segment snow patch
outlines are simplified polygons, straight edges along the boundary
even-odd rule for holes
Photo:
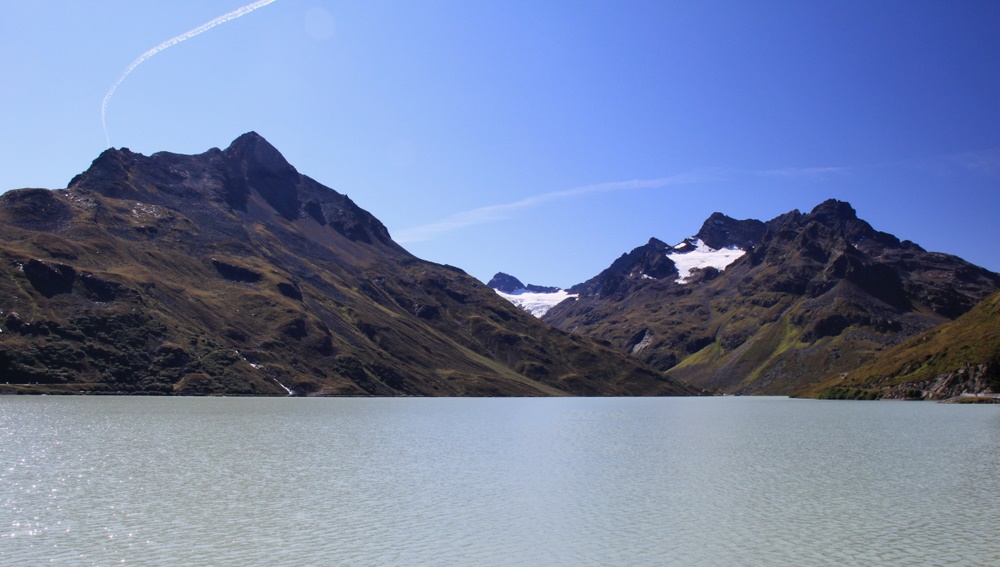
[[[283,384],[275,378],[272,377],[272,378],[276,384],[282,388],[287,392],[288,396],[294,396],[294,391]]]
[[[677,283],[686,283],[691,276],[693,270],[711,267],[722,271],[733,262],[744,255],[747,251],[734,247],[730,247],[719,249],[713,249],[699,239],[692,239],[677,245],[672,252],[667,253],[666,256],[673,261],[679,272]]]
[[[518,290],[513,293],[507,293],[495,290],[497,294],[506,299],[518,307],[528,312],[536,317],[542,317],[546,312],[559,303],[569,298],[575,298],[579,294],[570,294],[564,290],[559,290],[554,292],[544,293],[529,292],[523,289]]]
[[[265,366],[253,363],[246,359],[238,350],[239,349],[234,349],[237,355],[246,363],[253,368],[257,370],[266,371]],[[286,386],[273,376],[269,376],[276,384],[287,392],[288,396],[294,396],[295,392],[291,389]]]

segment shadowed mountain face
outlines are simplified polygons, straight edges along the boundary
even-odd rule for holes
[[[562,329],[605,340],[649,364],[695,386],[731,393],[789,394],[834,375],[852,370],[885,348],[965,313],[987,295],[1000,288],[1000,276],[953,256],[931,252],[872,228],[846,202],[826,201],[807,214],[793,211],[768,222],[735,220],[716,214],[708,220],[696,238],[714,248],[737,247],[748,251],[721,271],[714,268],[693,271],[685,283],[679,283],[663,260],[682,258],[656,239],[622,257],[598,277],[570,289],[582,296],[562,303],[547,312],[543,319]]]
[[[198,156],[161,153],[146,156],[123,149],[105,151],[64,190],[20,189],[0,195],[0,375],[12,391],[200,394],[345,395],[617,395],[686,394],[692,391],[615,350],[552,328],[522,312],[461,270],[416,259],[393,241],[383,224],[346,197],[297,172],[269,142],[248,132],[224,150],[212,149]]]

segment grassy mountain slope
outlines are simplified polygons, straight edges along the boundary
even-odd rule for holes
[[[1000,392],[1000,292],[985,299],[968,312],[953,321],[941,325],[883,352],[858,368],[829,378],[802,391],[799,395],[838,398],[897,398],[942,399],[967,394],[987,394]]]
[[[65,190],[22,189],[0,195],[0,383],[4,391],[181,394],[356,395],[616,395],[689,394],[691,390],[611,348],[551,328],[521,312],[462,270],[418,260],[392,241],[384,226],[349,199],[297,172],[264,138],[249,132],[227,148],[193,156],[164,153],[145,156],[124,150],[107,150]]]

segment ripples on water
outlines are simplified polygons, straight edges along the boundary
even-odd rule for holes
[[[828,402],[774,398],[640,399],[328,399],[0,397],[0,564],[9,565],[448,565],[999,565],[1000,413],[997,407],[883,402]]]

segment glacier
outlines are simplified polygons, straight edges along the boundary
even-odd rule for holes
[[[507,293],[495,290],[497,294],[511,302],[520,308],[530,313],[536,317],[542,317],[546,312],[559,303],[569,298],[575,298],[579,294],[571,294],[564,290],[546,293],[530,292],[526,290],[518,290],[513,293]]]
[[[666,254],[667,258],[673,261],[679,272],[676,282],[683,284],[688,282],[692,275],[692,271],[711,267],[722,271],[733,262],[744,255],[746,251],[736,247],[731,247],[716,249],[709,247],[700,239],[694,238],[686,240],[674,247],[672,251]]]
[[[673,262],[679,274],[675,281],[678,285],[690,283],[694,271],[711,267],[721,271],[745,254],[746,250],[734,246],[717,249],[710,247],[697,237],[690,237],[675,246],[668,247],[665,256]],[[543,316],[551,309],[566,299],[579,297],[578,295],[560,289],[556,291],[548,292],[529,291],[523,288],[507,293],[494,288],[496,293],[513,304],[539,318]],[[658,279],[645,273],[631,276],[652,280]],[[515,285],[523,285],[514,278]]]

